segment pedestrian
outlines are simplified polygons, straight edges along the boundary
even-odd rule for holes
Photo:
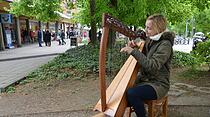
[[[102,34],[100,30],[98,33],[98,41],[100,42]]]
[[[61,32],[59,28],[57,35],[57,40],[59,43],[60,46],[61,44]]]
[[[45,44],[45,46],[49,46],[48,45],[46,37],[46,30],[44,31],[43,29],[43,40]]]
[[[155,14],[153,15],[148,17],[146,21],[146,25],[145,29],[147,37],[145,41],[145,45],[142,52],[140,52],[137,48],[133,48],[138,45],[138,44],[133,41],[129,41],[127,46],[121,49],[121,52],[125,52],[133,56],[141,67],[137,77],[136,84],[134,87],[128,89],[127,92],[127,97],[129,105],[133,107],[135,112],[138,117],[145,117],[146,115],[144,104],[145,99],[146,100],[154,100],[159,99],[163,97],[168,93],[170,85],[169,79],[170,75],[170,66],[173,54],[173,50],[172,48],[174,40],[175,34],[172,32],[166,31],[167,23],[167,22],[164,16],[159,14]]]
[[[67,43],[64,41],[65,35],[65,33],[62,29],[61,34],[61,44],[63,45]]]
[[[45,34],[46,42],[47,44],[45,45],[50,47],[51,45],[51,34],[47,28],[47,30]]]
[[[69,37],[70,39],[75,36],[75,32],[73,27],[72,26],[69,32]]]
[[[42,41],[42,36],[41,31],[42,30],[38,29],[37,35],[39,47],[42,47],[42,43],[41,45]]]
[[[24,37],[24,41],[30,43],[30,41],[28,31],[27,29],[24,29],[23,33]]]
[[[73,27],[72,26],[69,34],[70,38],[70,45],[73,46],[77,46],[77,39],[75,35],[76,33]]]
[[[66,36],[67,34],[67,39],[69,39],[69,35],[70,31],[69,27],[67,27]]]
[[[35,35],[32,29],[30,29],[29,34],[31,44],[32,43],[36,40],[34,39],[35,37]]]

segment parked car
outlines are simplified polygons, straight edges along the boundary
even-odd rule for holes
[[[204,42],[206,39],[205,35],[203,34],[205,33],[199,32],[198,32],[194,34],[193,39],[193,49],[195,49],[196,48],[198,43]]]
[[[204,41],[206,37],[205,37],[204,33],[200,32],[196,32],[193,37],[193,39],[201,39],[199,40]]]

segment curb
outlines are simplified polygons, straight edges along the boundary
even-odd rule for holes
[[[0,62],[9,61],[17,60],[26,59],[35,58],[48,56],[52,56],[62,54],[60,53],[54,53],[52,54],[48,54],[40,55],[26,56],[13,58],[0,59]]]

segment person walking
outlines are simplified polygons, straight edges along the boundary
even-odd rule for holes
[[[100,30],[98,33],[98,41],[100,42],[102,34]]]
[[[72,36],[74,39],[75,33],[74,28],[72,26],[69,31],[69,37],[71,40]]]
[[[65,38],[69,39],[69,36],[70,30],[68,26],[67,29],[66,33],[67,37]]]
[[[133,56],[141,67],[137,77],[136,84],[134,87],[128,89],[127,92],[127,97],[129,105],[133,107],[137,117],[145,117],[146,115],[144,104],[145,99],[146,100],[154,100],[159,99],[163,97],[168,93],[170,85],[169,79],[170,75],[170,68],[171,62],[173,55],[173,48],[172,48],[174,41],[175,34],[172,32],[166,31],[167,23],[167,22],[164,16],[160,14],[155,14],[153,15],[148,17],[146,21],[146,29],[145,27],[146,35],[147,37],[145,41],[145,45],[142,52],[140,52],[137,48],[133,48],[138,45],[140,45],[132,41],[128,42],[127,46],[121,49],[121,52],[125,52]]]
[[[24,42],[26,42],[30,43],[30,41],[28,31],[27,29],[24,29],[23,33],[24,37]]]
[[[46,46],[49,46],[50,48],[51,44],[51,34],[47,28],[46,34],[45,32],[45,36],[46,40],[45,39],[46,43]]]
[[[35,34],[33,30],[31,28],[29,32],[30,42],[33,43],[34,43],[35,39]]]
[[[41,45],[42,41],[42,36],[41,31],[42,30],[38,29],[37,36],[39,47],[42,47],[42,43]]]
[[[65,33],[62,29],[61,34],[61,44],[63,45],[67,43],[64,41],[65,35]]]
[[[57,40],[59,43],[60,46],[61,44],[61,33],[60,29],[58,29],[57,36]]]
[[[45,44],[45,46],[48,46],[46,35],[46,31],[47,33],[46,29],[45,32],[43,29],[43,40]]]

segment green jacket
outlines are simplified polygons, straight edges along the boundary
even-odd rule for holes
[[[138,49],[134,49],[131,53],[131,54],[137,61],[140,66],[139,74],[137,77],[137,83],[140,83],[136,85],[143,85],[147,84],[151,86],[155,89],[157,96],[158,99],[166,95],[169,90],[170,86],[169,78],[170,76],[170,66],[173,55],[173,48],[172,48],[174,41],[174,37],[175,37],[174,33],[170,32],[164,32],[158,41],[154,41],[149,39],[146,39],[143,51],[141,53]]]

